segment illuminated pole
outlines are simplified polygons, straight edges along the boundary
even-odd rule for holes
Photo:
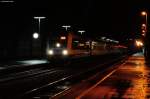
[[[145,25],[146,23],[145,28],[146,26],[145,30],[146,28],[145,32],[147,33],[148,26],[147,21],[147,12],[146,11],[142,11],[141,14],[143,16],[145,16]],[[142,27],[144,25],[143,23]]]
[[[82,30],[77,31],[81,34],[81,40],[83,40],[82,43],[84,40],[84,38],[82,38],[83,33],[86,33],[84,32],[86,31]]]
[[[34,19],[38,20],[38,33],[34,33],[33,36],[33,37],[37,39],[37,37],[38,39],[41,34],[40,31],[41,33],[41,25],[40,27],[41,23],[41,19],[45,19],[47,17],[43,17],[39,16],[41,17],[37,16],[39,17],[34,17]],[[42,44],[42,40],[40,38],[39,40],[40,44],[39,42],[40,47],[40,51],[39,52],[41,57],[42,55],[43,49]]]
[[[148,18],[147,13],[146,11],[142,11],[141,14],[143,16],[145,16],[145,25],[146,23],[145,28],[145,35],[144,33],[145,37],[144,39],[145,41],[144,46],[145,44],[144,51],[144,55],[146,58],[147,60],[148,56],[148,45],[147,47],[148,43],[147,38],[148,27],[147,20],[148,19],[147,16]]]
[[[86,32],[84,30],[80,30],[77,32],[81,33],[81,35]]]
[[[67,32],[68,28],[72,28],[71,27],[70,25],[63,25],[62,27],[66,29]]]
[[[35,17],[33,18],[38,20],[39,32],[40,35],[40,29],[41,19],[45,19],[47,17]]]
[[[73,37],[72,33],[68,31],[69,30],[67,29],[72,27],[69,25],[65,25],[61,27],[65,28],[66,31],[68,36],[67,39],[67,49],[70,50],[72,49],[72,41]]]
[[[145,36],[146,32],[146,24],[142,24],[142,29],[141,27],[142,31],[142,35]]]

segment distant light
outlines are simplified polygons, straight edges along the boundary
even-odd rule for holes
[[[67,28],[65,27],[69,28],[72,26],[69,25],[65,25],[61,27]]]
[[[87,40],[86,45],[89,45],[91,43],[88,41]]]
[[[143,30],[141,31],[144,33],[147,31]]]
[[[73,42],[79,43],[79,41],[75,41]]]
[[[147,13],[146,11],[142,11],[141,14],[142,15],[144,16],[148,14]]]
[[[61,46],[60,43],[56,43],[56,47],[59,48]]]
[[[38,33],[34,33],[33,36],[34,39],[38,39],[39,38],[39,34]]]
[[[145,25],[147,24],[142,24],[143,27],[147,26]]]
[[[65,36],[61,36],[60,38],[61,40],[65,40],[67,38]]]
[[[102,40],[106,39],[106,37],[101,37]]]
[[[34,19],[45,19],[47,17],[42,16],[40,17],[34,17]]]
[[[82,30],[77,31],[81,33],[81,35],[86,31]]]
[[[86,44],[80,43],[79,42],[79,46],[84,46]]]
[[[110,42],[113,42],[113,40],[110,40]]]
[[[92,45],[96,45],[97,43],[98,42],[92,41]]]
[[[136,40],[136,46],[138,47],[142,47],[143,46],[143,42],[138,40]]]
[[[53,50],[49,50],[48,53],[49,55],[53,55],[54,54]]]
[[[70,25],[63,25],[62,27],[66,29],[67,32],[68,28],[72,28],[71,27]]]
[[[106,39],[107,42],[111,41],[109,40],[111,39]]]
[[[67,50],[63,50],[62,53],[62,54],[66,56],[67,54],[68,56],[68,51]]]
[[[143,34],[142,32],[142,36],[145,36],[144,32]]]
[[[114,41],[115,43],[119,43],[119,41]]]
[[[4,0],[0,1],[0,2],[5,3],[13,3],[15,1],[7,0]]]

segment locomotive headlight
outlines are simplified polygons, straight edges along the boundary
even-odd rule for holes
[[[54,54],[53,50],[49,50],[48,53],[49,55],[53,55]]]
[[[56,43],[56,47],[59,48],[61,46],[60,43]]]
[[[67,50],[63,50],[62,53],[64,55],[68,55],[68,51]]]

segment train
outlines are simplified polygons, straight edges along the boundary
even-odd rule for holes
[[[49,39],[47,45],[46,54],[48,59],[57,59],[74,57],[78,57],[94,55],[99,55],[115,53],[123,54],[124,53],[127,51],[127,47],[119,44],[119,42],[114,40],[109,39],[105,37],[101,37],[100,39],[93,40],[95,39],[88,38],[82,35],[75,35],[74,33],[70,32],[68,33],[64,33],[60,34],[60,33],[54,36],[53,34],[53,38]]]

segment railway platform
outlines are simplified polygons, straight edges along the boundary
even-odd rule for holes
[[[138,53],[139,54],[134,54],[133,56],[129,57],[127,61],[122,64],[119,68],[111,72],[110,75],[105,76],[108,78],[101,80],[93,86],[85,91],[86,92],[81,93],[77,98],[78,99],[82,98],[83,99],[150,99],[150,67],[149,67],[145,65],[145,61],[143,55]]]

